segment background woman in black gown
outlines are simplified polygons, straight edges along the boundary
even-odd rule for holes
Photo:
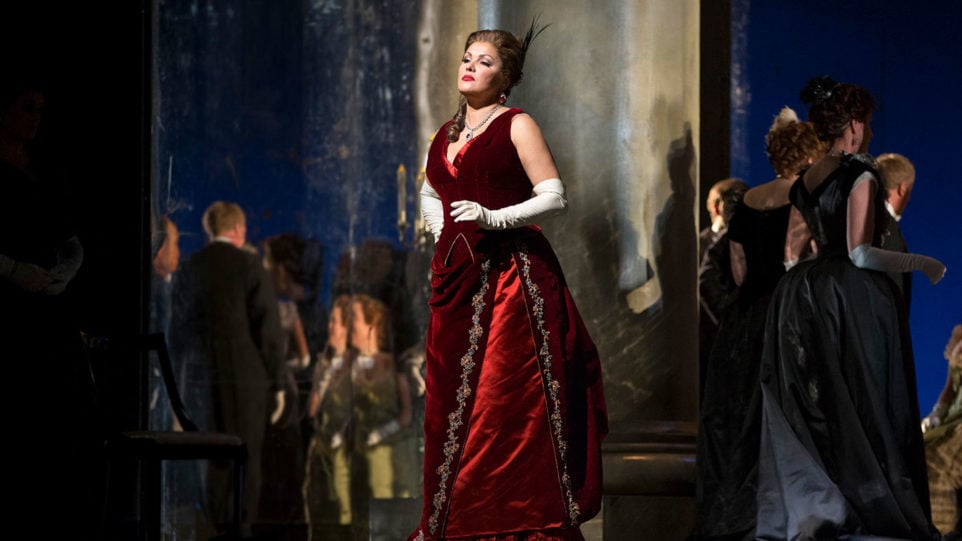
[[[725,239],[729,246],[731,272],[738,289],[736,299],[721,321],[717,337],[711,351],[704,383],[697,454],[699,527],[699,537],[703,539],[754,539],[755,507],[760,411],[759,362],[766,315],[772,292],[784,272],[783,259],[785,238],[790,206],[788,194],[802,167],[809,165],[825,152],[825,145],[819,140],[811,123],[800,123],[794,111],[786,106],[776,118],[766,137],[766,150],[777,176],[773,180],[748,190],[734,212]]]
[[[939,535],[931,523],[911,346],[892,281],[884,272],[922,270],[934,284],[946,271],[941,262],[925,256],[892,252],[877,248],[884,222],[874,218],[885,212],[873,160],[863,153],[871,137],[870,121],[876,104],[867,89],[826,78],[812,79],[802,93],[802,100],[810,105],[809,116],[820,138],[831,143],[828,153],[805,172],[791,190],[792,209],[785,255],[791,263],[814,238],[817,255],[794,266],[780,281],[769,309],[761,367],[762,415],[756,536],[760,539],[838,538],[848,534],[914,539],[934,539]]]

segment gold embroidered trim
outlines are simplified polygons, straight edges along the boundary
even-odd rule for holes
[[[490,260],[486,260],[481,264],[480,289],[472,298],[472,304],[474,311],[472,318],[472,325],[469,331],[469,341],[470,345],[467,351],[461,358],[460,363],[462,367],[461,384],[457,391],[458,408],[448,416],[449,426],[447,430],[448,438],[443,448],[444,461],[436,470],[440,477],[438,490],[433,498],[434,511],[428,520],[428,526],[432,535],[436,533],[439,523],[440,513],[444,503],[447,499],[447,481],[451,473],[451,465],[460,446],[457,436],[457,431],[463,424],[463,415],[466,405],[467,398],[472,392],[469,382],[469,378],[475,366],[474,356],[477,352],[480,339],[483,334],[483,328],[481,324],[481,314],[484,308],[484,299],[489,287],[488,277],[491,265]]]
[[[542,342],[538,354],[541,359],[542,372],[552,405],[552,411],[550,415],[551,427],[556,440],[562,469],[562,481],[568,505],[568,514],[572,526],[579,525],[580,508],[573,495],[567,460],[567,443],[564,437],[563,428],[563,418],[559,396],[560,384],[553,376],[551,371],[553,359],[549,347],[549,341],[550,331],[545,327],[544,312],[544,300],[541,296],[539,287],[530,277],[530,261],[528,257],[526,246],[522,245],[518,254],[523,263],[522,270],[526,287],[534,305],[532,309],[538,331],[541,335]]]

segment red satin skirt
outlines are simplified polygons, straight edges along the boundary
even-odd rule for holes
[[[490,251],[473,250],[460,236],[432,262],[432,313],[426,341],[427,361],[425,427],[424,504],[421,526],[408,538],[413,541],[511,541],[534,540],[583,541],[577,525],[594,516],[600,509],[601,477],[600,444],[607,427],[598,353],[569,294],[556,259],[545,239],[535,230],[519,230],[476,242]]]
[[[521,532],[485,537],[466,537],[458,538],[446,537],[445,541],[585,541],[579,529],[570,529],[548,530],[533,532]]]
[[[573,537],[562,532],[540,533],[558,529],[566,524],[565,498],[560,485],[550,431],[547,405],[528,313],[517,268],[513,261],[497,275],[490,328],[487,334],[487,345],[462,458],[460,471],[454,484],[445,532],[445,540],[560,540],[581,539],[581,534]],[[517,532],[504,535],[500,532]]]

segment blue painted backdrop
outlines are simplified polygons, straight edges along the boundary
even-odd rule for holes
[[[731,173],[756,186],[774,177],[764,151],[763,137],[781,106],[792,106],[803,119],[806,111],[797,96],[809,77],[825,74],[869,88],[880,104],[873,120],[872,153],[896,152],[907,156],[917,168],[916,188],[901,224],[910,250],[937,257],[949,268],[944,280],[934,287],[921,274],[915,272],[911,316],[920,405],[924,416],[933,405],[945,382],[947,365],[942,353],[953,325],[962,322],[962,174],[958,157],[962,144],[962,43],[957,34],[962,25],[962,2],[951,0],[908,2],[900,0],[732,0],[732,56]]]
[[[399,249],[397,228],[397,167],[403,163],[409,172],[417,169],[412,87],[416,46],[417,3],[382,0],[205,0],[174,0],[157,3],[155,50],[155,213],[170,215],[181,230],[181,249],[186,258],[206,243],[200,217],[213,200],[234,200],[247,212],[249,242],[256,245],[270,235],[290,231],[322,244],[324,255],[321,301],[324,305],[340,256],[366,239],[381,239]],[[408,176],[408,219],[414,212],[414,180]]]

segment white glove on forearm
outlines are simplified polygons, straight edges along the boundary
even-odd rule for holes
[[[929,415],[922,419],[921,424],[921,431],[924,433],[931,429],[935,428],[941,425],[943,418],[948,410],[948,405],[941,403],[936,403]]]
[[[287,359],[286,364],[291,368],[295,370],[300,370],[305,368],[309,365],[311,357],[310,354],[307,354],[302,356],[297,356]]]
[[[43,268],[31,263],[19,262],[5,255],[0,255],[0,277],[8,280],[24,290],[31,292],[38,292],[43,290],[49,286],[51,282],[51,278],[48,272]]]
[[[276,405],[274,412],[270,415],[270,424],[274,425],[280,420],[285,408],[285,395],[284,391],[276,391],[275,395],[275,399]]]
[[[499,209],[493,210],[488,209],[475,202],[469,201],[459,201],[453,202],[451,215],[455,222],[476,221],[483,229],[507,229],[516,228],[531,224],[540,218],[563,213],[567,207],[564,185],[560,179],[554,178],[539,182],[533,189],[534,197],[520,203]]]
[[[49,271],[51,281],[43,292],[50,295],[57,295],[63,292],[70,281],[74,278],[82,263],[84,254],[82,245],[77,237],[73,236],[58,249],[58,263],[53,267]]]
[[[887,272],[907,272],[915,270],[919,270],[927,276],[932,284],[937,283],[944,276],[946,269],[942,263],[935,259],[924,255],[891,251],[873,247],[866,243],[858,246],[849,253],[850,259],[856,267]]]
[[[84,255],[83,247],[78,238],[79,237],[73,236],[64,243],[60,248],[57,255],[58,263],[50,271],[53,278],[59,281],[68,282],[75,276],[83,261]]]
[[[420,192],[421,200],[421,214],[424,221],[432,233],[436,243],[440,237],[444,222],[443,209],[443,205],[439,196],[427,180],[422,183]]]
[[[400,431],[401,427],[397,420],[392,420],[369,433],[366,444],[369,448],[377,445],[392,435]]]

